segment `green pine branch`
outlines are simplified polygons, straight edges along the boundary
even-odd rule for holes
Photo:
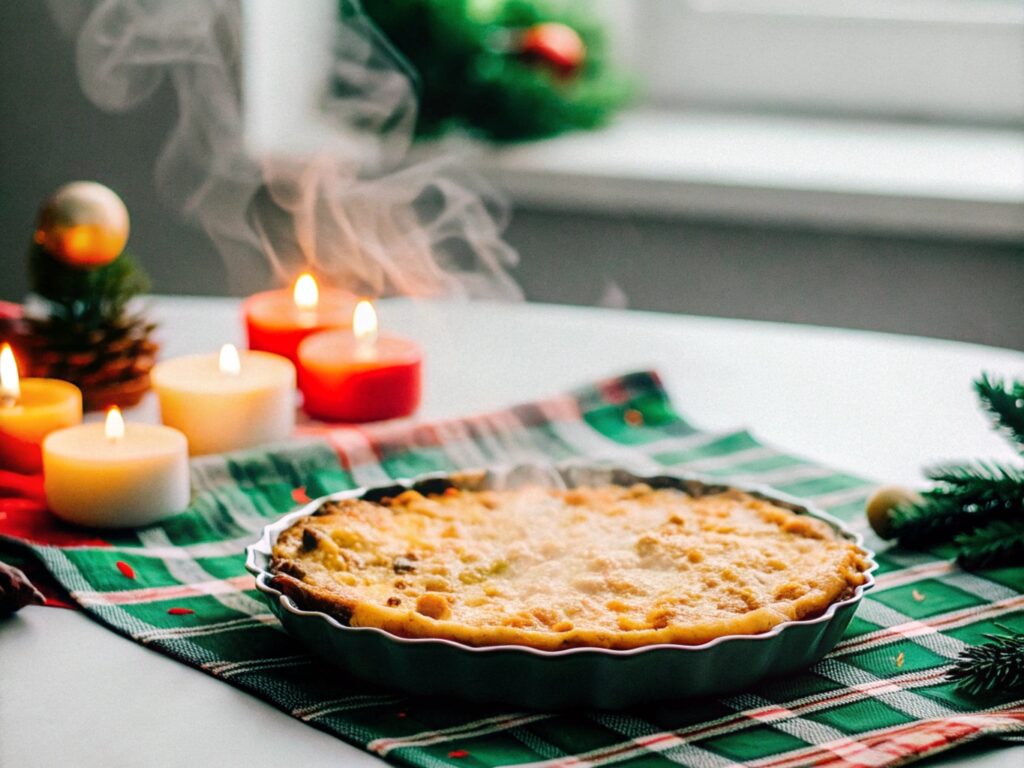
[[[1024,518],[1024,470],[995,463],[979,463],[973,465],[945,466],[932,469],[927,475],[938,485],[922,494],[923,500],[917,504],[902,506],[893,511],[893,532],[903,545],[921,547],[947,541],[959,534],[967,533],[994,520],[1018,517]]]
[[[979,396],[983,407],[988,413],[997,431],[1011,441],[1019,452],[1024,452],[1024,381],[1014,381],[1006,385],[1001,378],[990,377],[984,373],[975,383],[975,389]]]
[[[958,689],[974,696],[1003,692],[1012,692],[1024,690],[1024,634],[1007,630],[1007,635],[985,635],[991,642],[966,649],[961,653],[957,662],[948,674],[948,679],[958,682]]]
[[[930,479],[951,489],[978,494],[980,499],[987,496],[995,498],[1000,495],[1000,489],[1011,488],[1024,481],[1024,468],[1014,467],[994,462],[981,461],[970,465],[941,465],[928,470],[927,474]]]
[[[998,567],[1003,565],[1024,564],[1024,517],[1013,520],[997,520],[968,533],[958,535],[954,540],[959,548],[957,562],[964,568],[970,570]]]
[[[927,492],[923,501],[916,504],[898,506],[892,513],[892,527],[893,537],[898,539],[903,546],[921,548],[942,542],[952,536],[970,529],[972,524],[962,507],[954,500],[934,497]]]
[[[32,292],[46,302],[49,315],[64,322],[87,328],[97,328],[121,318],[129,302],[149,288],[148,278],[130,255],[124,254],[105,266],[93,269],[80,269],[62,263],[37,244],[33,244],[29,259],[29,267]]]

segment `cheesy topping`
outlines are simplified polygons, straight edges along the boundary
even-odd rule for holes
[[[562,490],[535,488],[512,491],[449,491],[432,497],[409,491],[379,504],[353,500],[327,504],[314,516],[301,519],[282,534],[274,548],[272,565],[279,586],[303,604],[332,612],[354,626],[375,626],[402,636],[446,638],[474,645],[519,644],[550,650],[580,646],[630,648],[653,643],[699,644],[723,635],[761,633],[782,622],[816,615],[866,581],[864,551],[838,536],[828,524],[737,491],[694,497],[675,490],[636,485]]]

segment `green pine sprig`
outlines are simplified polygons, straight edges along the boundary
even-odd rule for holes
[[[964,569],[973,570],[996,567],[1007,563],[1024,563],[1024,518],[1015,520],[997,520],[968,533],[958,535],[954,540],[959,549],[957,561]]]
[[[970,529],[968,514],[955,499],[933,496],[930,491],[922,494],[923,499],[920,503],[901,505],[892,511],[892,527],[893,537],[898,539],[905,547],[922,548],[942,542],[952,536]]]
[[[966,649],[960,655],[957,662],[948,673],[947,678],[958,683],[958,688],[971,696],[977,696],[1002,692],[1012,692],[1024,690],[1024,633],[1008,630],[1006,635],[985,635],[990,642]]]
[[[975,383],[975,389],[979,396],[983,407],[989,414],[996,429],[1010,441],[1018,451],[1024,453],[1024,381],[1004,383],[1002,379],[983,374]]]
[[[927,473],[936,486],[922,494],[922,501],[916,504],[902,506],[893,511],[893,530],[897,538],[906,546],[921,547],[941,543],[994,521],[1020,516],[1024,520],[1024,469],[989,462],[976,464],[938,467]]]
[[[924,546],[952,542],[957,549],[956,560],[964,569],[979,569],[1010,565],[1024,565],[1024,468],[991,462],[939,467],[927,473],[936,485],[922,494],[921,502],[899,506],[892,511],[891,526],[900,543],[911,546]],[[964,650],[948,674],[948,679],[956,682],[959,689],[972,696],[1024,691],[1024,634],[1004,628],[1006,635],[985,635],[989,642]],[[975,383],[975,389],[995,428],[1012,443],[1019,452],[1024,453],[1024,381],[1006,382],[983,374]]]
[[[894,535],[903,545],[920,548],[947,543],[956,545],[958,564],[967,569],[991,568],[1009,564],[1024,564],[1024,468],[993,462],[978,462],[973,464],[941,466],[926,473],[936,485],[923,493],[920,502],[900,506],[892,511],[891,526]],[[999,378],[984,374],[973,383],[982,406],[989,415],[996,429],[1011,441],[1018,450],[1024,453],[1024,381],[1005,382]]]
[[[40,245],[33,243],[29,256],[30,283],[33,294],[46,303],[47,312],[50,317],[69,324],[90,329],[98,328],[122,318],[130,301],[150,288],[147,276],[129,254],[123,254],[109,264],[93,269],[82,269],[66,265],[55,258]]]

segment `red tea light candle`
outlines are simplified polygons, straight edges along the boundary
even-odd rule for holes
[[[0,465],[23,473],[38,472],[42,466],[40,445],[46,436],[53,431],[82,423],[82,392],[70,383],[54,379],[31,378],[21,379],[12,349],[7,343],[0,346]]]
[[[248,337],[248,345],[251,350],[277,354],[297,363],[297,346],[308,336],[327,329],[350,327],[355,297],[344,291],[319,287],[311,274],[304,273],[296,281],[292,289],[273,290],[253,295],[244,302],[243,309]]]
[[[421,351],[414,342],[397,336],[379,334],[376,313],[370,301],[360,301],[355,308],[352,329],[320,332],[307,338],[298,347],[299,386],[304,396],[304,410],[314,418],[331,421],[364,422],[383,420],[409,415],[419,406],[421,391]]]

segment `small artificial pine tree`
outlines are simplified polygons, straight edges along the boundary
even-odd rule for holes
[[[29,257],[31,290],[36,300],[28,305],[19,345],[25,356],[25,375],[63,379],[77,385],[82,390],[85,409],[94,410],[114,405],[129,406],[138,402],[149,387],[149,372],[155,362],[158,347],[151,337],[156,326],[143,315],[130,310],[131,299],[148,289],[149,281],[130,256],[123,253],[128,231],[127,212],[119,197],[106,187],[90,182],[76,182],[61,188],[43,207]]]

